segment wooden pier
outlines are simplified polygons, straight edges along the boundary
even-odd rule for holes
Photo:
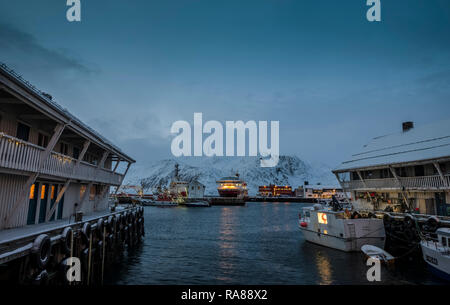
[[[65,272],[70,268],[64,264],[69,257],[76,257],[80,259],[82,267],[81,284],[101,283],[105,269],[112,263],[117,255],[126,247],[131,248],[139,244],[145,233],[144,228],[143,207],[128,207],[109,212],[97,212],[87,216],[81,221],[76,222],[68,220],[62,220],[34,225],[13,229],[0,231],[0,282],[4,281],[22,284],[45,284],[49,283],[56,284],[67,283]]]

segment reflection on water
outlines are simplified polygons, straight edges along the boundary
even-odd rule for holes
[[[104,277],[107,284],[370,284],[366,278],[367,269],[363,256],[358,253],[347,253],[323,247],[306,242],[298,228],[298,215],[303,203],[249,203],[242,207],[181,208],[164,209],[153,207],[145,207],[145,223],[146,235],[143,244],[132,252],[125,251],[119,263],[113,266]],[[393,273],[382,269],[382,284],[417,283],[434,283],[436,282],[424,269],[407,267],[403,271]]]
[[[316,264],[321,280],[319,284],[324,285],[328,285],[332,283],[331,279],[332,277],[331,263],[327,257],[322,256],[320,252],[317,252],[317,254],[315,258]]]

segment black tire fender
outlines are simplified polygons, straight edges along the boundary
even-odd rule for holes
[[[61,240],[63,252],[66,254],[70,254],[71,248],[72,239],[73,235],[73,231],[71,227],[66,227],[63,231],[62,236],[62,240]]]
[[[35,256],[37,265],[42,269],[44,269],[48,263],[50,259],[51,253],[51,242],[49,236],[46,234],[41,234],[34,240],[32,248],[32,252]]]
[[[100,239],[104,238],[103,237],[104,225],[104,221],[101,217],[100,220],[99,218],[97,222],[96,229],[97,237]]]
[[[87,223],[84,223],[82,230],[82,235],[83,241],[88,247],[90,239],[90,234],[91,236],[92,231],[90,223],[86,222]]]

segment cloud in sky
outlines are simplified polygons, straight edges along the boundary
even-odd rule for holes
[[[42,70],[48,73],[63,74],[80,73],[83,77],[95,71],[88,67],[79,60],[61,50],[55,50],[47,48],[40,44],[38,40],[31,34],[20,30],[8,24],[0,23],[0,53],[3,58],[7,58],[13,62],[7,63],[21,68],[30,67],[33,69],[27,68],[27,70]]]
[[[0,3],[0,58],[41,89],[50,93],[65,107],[104,134],[141,162],[166,157],[170,152],[170,125],[177,120],[192,121],[194,112],[203,112],[205,120],[280,120],[280,153],[294,154],[336,165],[373,137],[398,131],[403,120],[414,120],[417,126],[445,117],[450,110],[450,1],[399,0],[383,2],[383,20],[379,25],[365,21],[366,1],[290,1],[228,1],[202,0],[191,2],[174,0],[160,1],[136,0],[133,6],[125,2],[87,1],[83,3],[83,21],[79,24],[68,23],[64,18],[64,1],[56,4],[52,1],[33,2],[19,0]]]

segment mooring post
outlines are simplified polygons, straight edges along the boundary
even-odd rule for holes
[[[73,246],[74,238],[73,240],[74,231],[72,231],[71,238],[71,242],[70,257],[71,261],[72,264],[73,253]],[[70,280],[69,285],[72,285],[72,281],[71,282]],[[71,267],[72,267],[72,265],[71,263]]]
[[[92,232],[90,232],[89,250],[88,261],[88,273],[87,284],[88,286],[90,282],[91,260],[92,244]]]
[[[104,225],[103,236],[103,247],[102,264],[102,268],[101,281],[102,286],[103,284],[104,267],[105,255],[105,238],[106,232],[106,228]]]

